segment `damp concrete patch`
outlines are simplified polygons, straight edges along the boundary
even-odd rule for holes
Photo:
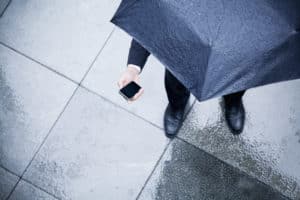
[[[254,89],[247,91],[244,97],[245,108],[247,113],[244,131],[240,136],[235,136],[231,134],[225,122],[223,112],[221,99],[215,99],[201,103],[197,102],[188,116],[180,132],[179,137],[189,142],[203,150],[233,166],[238,168],[261,181],[271,186],[285,195],[293,199],[300,199],[300,106],[299,102],[300,96],[300,80],[284,82]]]
[[[235,200],[239,199],[244,200],[288,200],[284,196],[270,187],[255,179],[248,176],[244,173],[197,148],[181,140],[175,139],[170,145],[140,196],[139,200],[163,200],[167,199],[202,200],[230,199]]]

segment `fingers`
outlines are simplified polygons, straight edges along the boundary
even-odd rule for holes
[[[144,93],[144,89],[142,88],[141,88],[138,93],[136,93],[134,97],[129,100],[129,102],[132,102],[136,100]]]
[[[119,89],[123,88],[127,83],[128,81],[125,79],[120,79],[118,83],[118,85]]]

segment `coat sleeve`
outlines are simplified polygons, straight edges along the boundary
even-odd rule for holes
[[[146,62],[148,57],[149,57],[150,53],[136,41],[133,39],[131,42],[131,46],[129,52],[127,64],[133,64],[139,66],[141,69],[142,70]]]

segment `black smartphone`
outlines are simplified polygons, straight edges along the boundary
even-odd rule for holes
[[[127,100],[129,100],[134,97],[135,94],[138,93],[138,92],[141,88],[138,84],[133,81],[131,82],[119,90],[119,93]]]

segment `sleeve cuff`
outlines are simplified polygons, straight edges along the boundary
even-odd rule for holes
[[[134,68],[138,70],[139,74],[141,73],[141,67],[137,66],[138,65],[129,64],[128,67]]]

